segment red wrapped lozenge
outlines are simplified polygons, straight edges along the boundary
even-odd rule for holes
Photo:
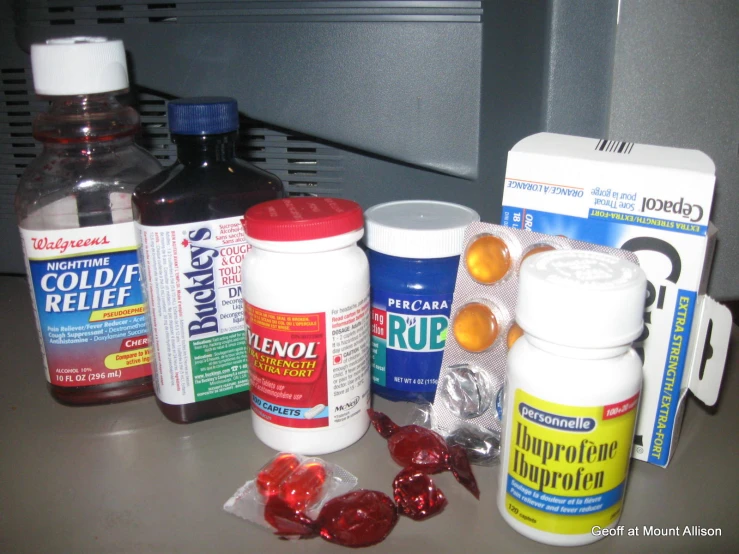
[[[266,498],[273,496],[279,493],[281,484],[300,464],[300,460],[295,454],[289,453],[280,453],[269,462],[259,471],[255,480],[257,491]]]
[[[332,499],[324,506],[315,521],[307,517],[304,513],[294,510],[279,497],[271,497],[265,509],[265,519],[281,537],[311,538],[319,535],[329,542],[348,547],[363,547],[377,544],[387,537],[398,521],[397,509],[390,498],[381,492],[366,490],[357,490]]]
[[[282,499],[278,496],[273,496],[268,501],[265,507],[264,514],[264,518],[267,523],[275,529],[275,534],[283,538],[313,538],[321,533],[316,527],[316,523],[303,513],[292,508]]]
[[[374,427],[381,436],[387,439],[399,431],[402,428],[396,424],[386,415],[380,412],[378,412],[370,408],[368,412]]]
[[[470,491],[475,497],[479,499],[479,489],[470,464],[467,452],[461,445],[449,446],[449,463],[450,469],[457,481]]]
[[[362,547],[377,544],[387,537],[398,521],[398,515],[396,507],[391,499],[381,492],[368,490],[357,490],[333,499],[324,506],[317,520],[321,526],[320,533],[325,540],[345,546],[354,547]]]
[[[431,430],[416,425],[398,426],[387,416],[370,408],[368,412],[371,420],[379,434],[388,440],[388,446],[392,457],[399,465],[416,469],[429,474],[450,470],[458,481],[470,491],[479,500],[479,490],[464,449],[460,447],[449,448],[442,436]]]
[[[399,513],[417,521],[421,521],[441,512],[447,504],[447,500],[441,490],[437,488],[431,477],[425,473],[412,467],[404,469],[398,474],[393,482],[394,499],[397,505]]]
[[[431,430],[415,425],[408,425],[401,428],[388,439],[388,448],[394,461],[403,467],[412,467],[430,474],[439,473],[448,470],[448,448],[443,438]]]
[[[308,510],[311,506],[322,498],[323,492],[323,487],[327,479],[327,473],[326,468],[320,460],[316,459],[308,459],[301,464],[281,482],[279,496],[291,507],[295,510],[302,511]]]

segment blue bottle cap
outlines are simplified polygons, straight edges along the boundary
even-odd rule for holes
[[[168,114],[169,126],[171,134],[190,135],[205,135],[229,133],[238,130],[239,125],[237,100],[229,97],[193,97],[173,100],[168,103]]]

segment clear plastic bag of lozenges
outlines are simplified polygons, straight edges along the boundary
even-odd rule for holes
[[[225,511],[253,523],[274,531],[264,518],[266,504],[272,497],[278,497],[291,508],[313,519],[317,517],[322,507],[330,500],[349,492],[357,486],[358,481],[356,477],[341,467],[318,458],[304,456],[281,451],[259,470],[254,479],[248,481],[234,493],[222,507]]]
[[[638,259],[632,252],[573,240],[560,236],[549,235],[487,223],[473,223],[467,227],[464,239],[464,248],[459,263],[448,331],[432,414],[433,429],[449,439],[471,445],[485,445],[480,430],[486,430],[500,437],[502,408],[507,357],[508,351],[524,332],[514,319],[518,290],[518,277],[521,263],[529,257],[548,250],[573,249],[607,253],[638,264]],[[470,461],[474,463],[475,453],[468,450]]]

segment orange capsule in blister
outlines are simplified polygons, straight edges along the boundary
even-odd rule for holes
[[[300,464],[299,458],[293,454],[289,453],[282,453],[278,455],[258,472],[256,479],[256,487],[258,492],[263,496],[267,498],[275,495],[279,493],[281,484]]]
[[[531,256],[535,254],[556,249],[552,246],[547,244],[540,244],[536,245],[525,253],[522,259],[522,261]]]
[[[309,460],[304,462],[284,480],[280,487],[280,497],[295,510],[304,511],[319,501],[323,493],[323,488],[327,478],[327,472],[325,466],[319,460]]]
[[[461,347],[471,352],[481,352],[493,345],[499,332],[497,319],[491,308],[482,303],[474,302],[462,307],[457,313],[454,319],[452,332],[456,340]]]
[[[472,278],[483,284],[492,284],[503,278],[511,268],[511,255],[508,247],[502,238],[492,235],[484,235],[472,241],[465,252],[465,265]]]
[[[513,345],[524,333],[523,329],[516,323],[514,322],[510,328],[507,335],[507,344],[509,350]]]

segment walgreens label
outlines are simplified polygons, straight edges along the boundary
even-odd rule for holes
[[[51,231],[20,229],[24,249],[31,292],[34,301],[36,320],[43,349],[47,380],[53,385],[72,387],[99,385],[151,376],[150,354],[146,336],[145,311],[141,288],[133,222],[113,225]]]

